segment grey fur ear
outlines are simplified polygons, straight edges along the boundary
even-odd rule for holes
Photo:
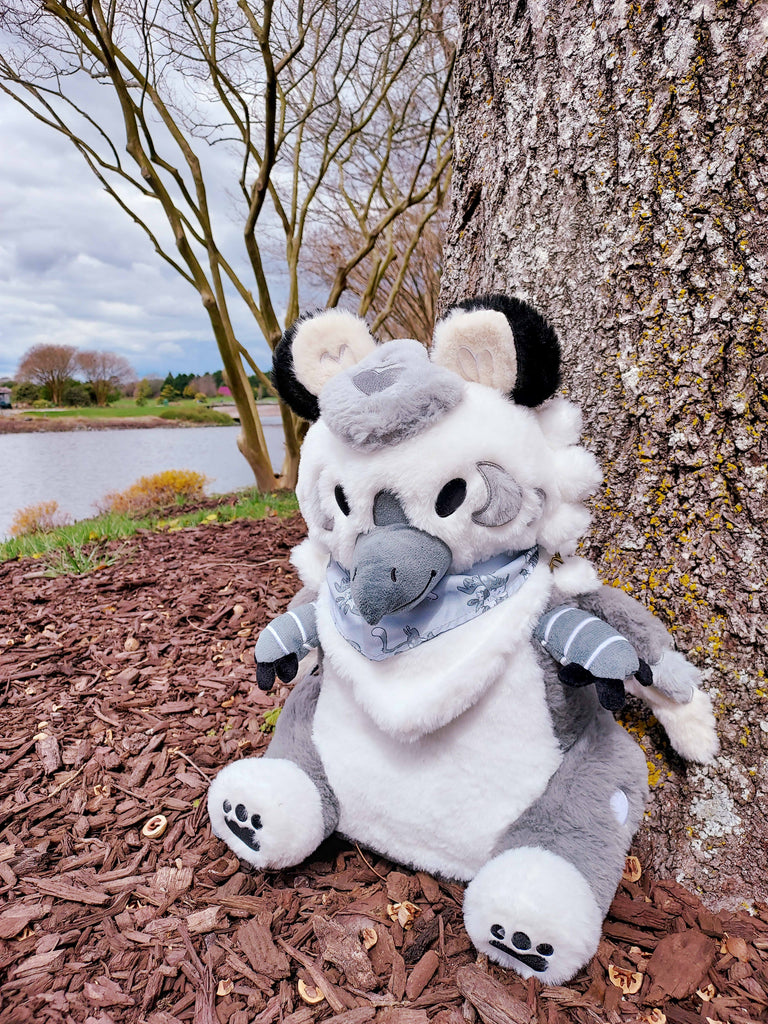
[[[538,406],[554,394],[560,382],[560,348],[554,329],[538,312],[525,302],[514,297],[492,294],[461,302],[451,309],[435,328],[432,359],[466,378],[505,392],[515,403],[530,407]]]
[[[487,488],[487,499],[485,504],[472,514],[472,519],[476,524],[489,527],[502,526],[514,520],[519,513],[523,502],[523,492],[518,483],[501,467],[494,463],[480,462],[476,467],[483,477]]]

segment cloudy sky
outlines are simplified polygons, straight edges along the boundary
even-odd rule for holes
[[[0,318],[0,379],[13,376],[22,353],[36,343],[66,343],[82,348],[111,350],[127,357],[139,376],[165,376],[169,371],[202,373],[220,368],[221,361],[197,293],[155,254],[150,242],[100,186],[74,147],[65,139],[34,120],[22,107],[0,93]],[[248,313],[233,307],[236,330],[262,368],[270,365],[269,351]],[[229,243],[239,248],[240,230],[232,213],[230,200],[223,193],[217,197],[220,223]]]

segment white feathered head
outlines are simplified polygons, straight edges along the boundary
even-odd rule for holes
[[[411,339],[378,344],[362,320],[347,312],[330,310],[303,317],[287,331],[275,353],[273,379],[280,394],[296,412],[313,422],[303,445],[297,492],[316,560],[351,565],[357,540],[380,527],[402,522],[442,542],[450,550],[450,571],[465,572],[474,564],[501,553],[520,551],[537,544],[547,553],[572,554],[590,521],[583,502],[598,486],[602,475],[594,457],[578,444],[581,421],[579,408],[554,394],[559,383],[560,349],[553,328],[534,310],[521,300],[490,295],[458,304],[437,325],[430,351]]]

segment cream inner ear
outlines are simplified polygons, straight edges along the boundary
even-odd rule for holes
[[[325,385],[339,372],[357,363],[374,350],[375,342],[364,321],[353,314],[342,310],[328,310],[305,321],[300,325],[293,340],[292,351],[294,373],[300,384],[312,394],[319,395]]]
[[[453,371],[464,379],[492,387],[506,394],[514,390],[517,374],[517,363],[513,332],[505,315],[497,310],[476,310],[471,312],[455,311],[436,326],[431,354],[432,361]]]

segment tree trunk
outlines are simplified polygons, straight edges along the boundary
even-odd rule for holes
[[[565,390],[585,411],[585,438],[604,466],[606,485],[594,503],[594,523],[584,548],[608,582],[622,586],[651,607],[673,632],[678,646],[703,668],[718,716],[723,753],[714,767],[686,766],[672,754],[655,725],[642,737],[652,768],[651,821],[637,840],[647,863],[701,890],[713,906],[768,896],[768,687],[765,676],[768,617],[766,522],[766,354],[768,169],[764,131],[768,109],[767,3],[700,3],[525,0],[509,5],[479,0],[462,4],[462,41],[457,71],[454,197],[441,304],[484,291],[506,291],[527,297],[553,321],[563,343]],[[645,732],[637,713],[629,727]]]

